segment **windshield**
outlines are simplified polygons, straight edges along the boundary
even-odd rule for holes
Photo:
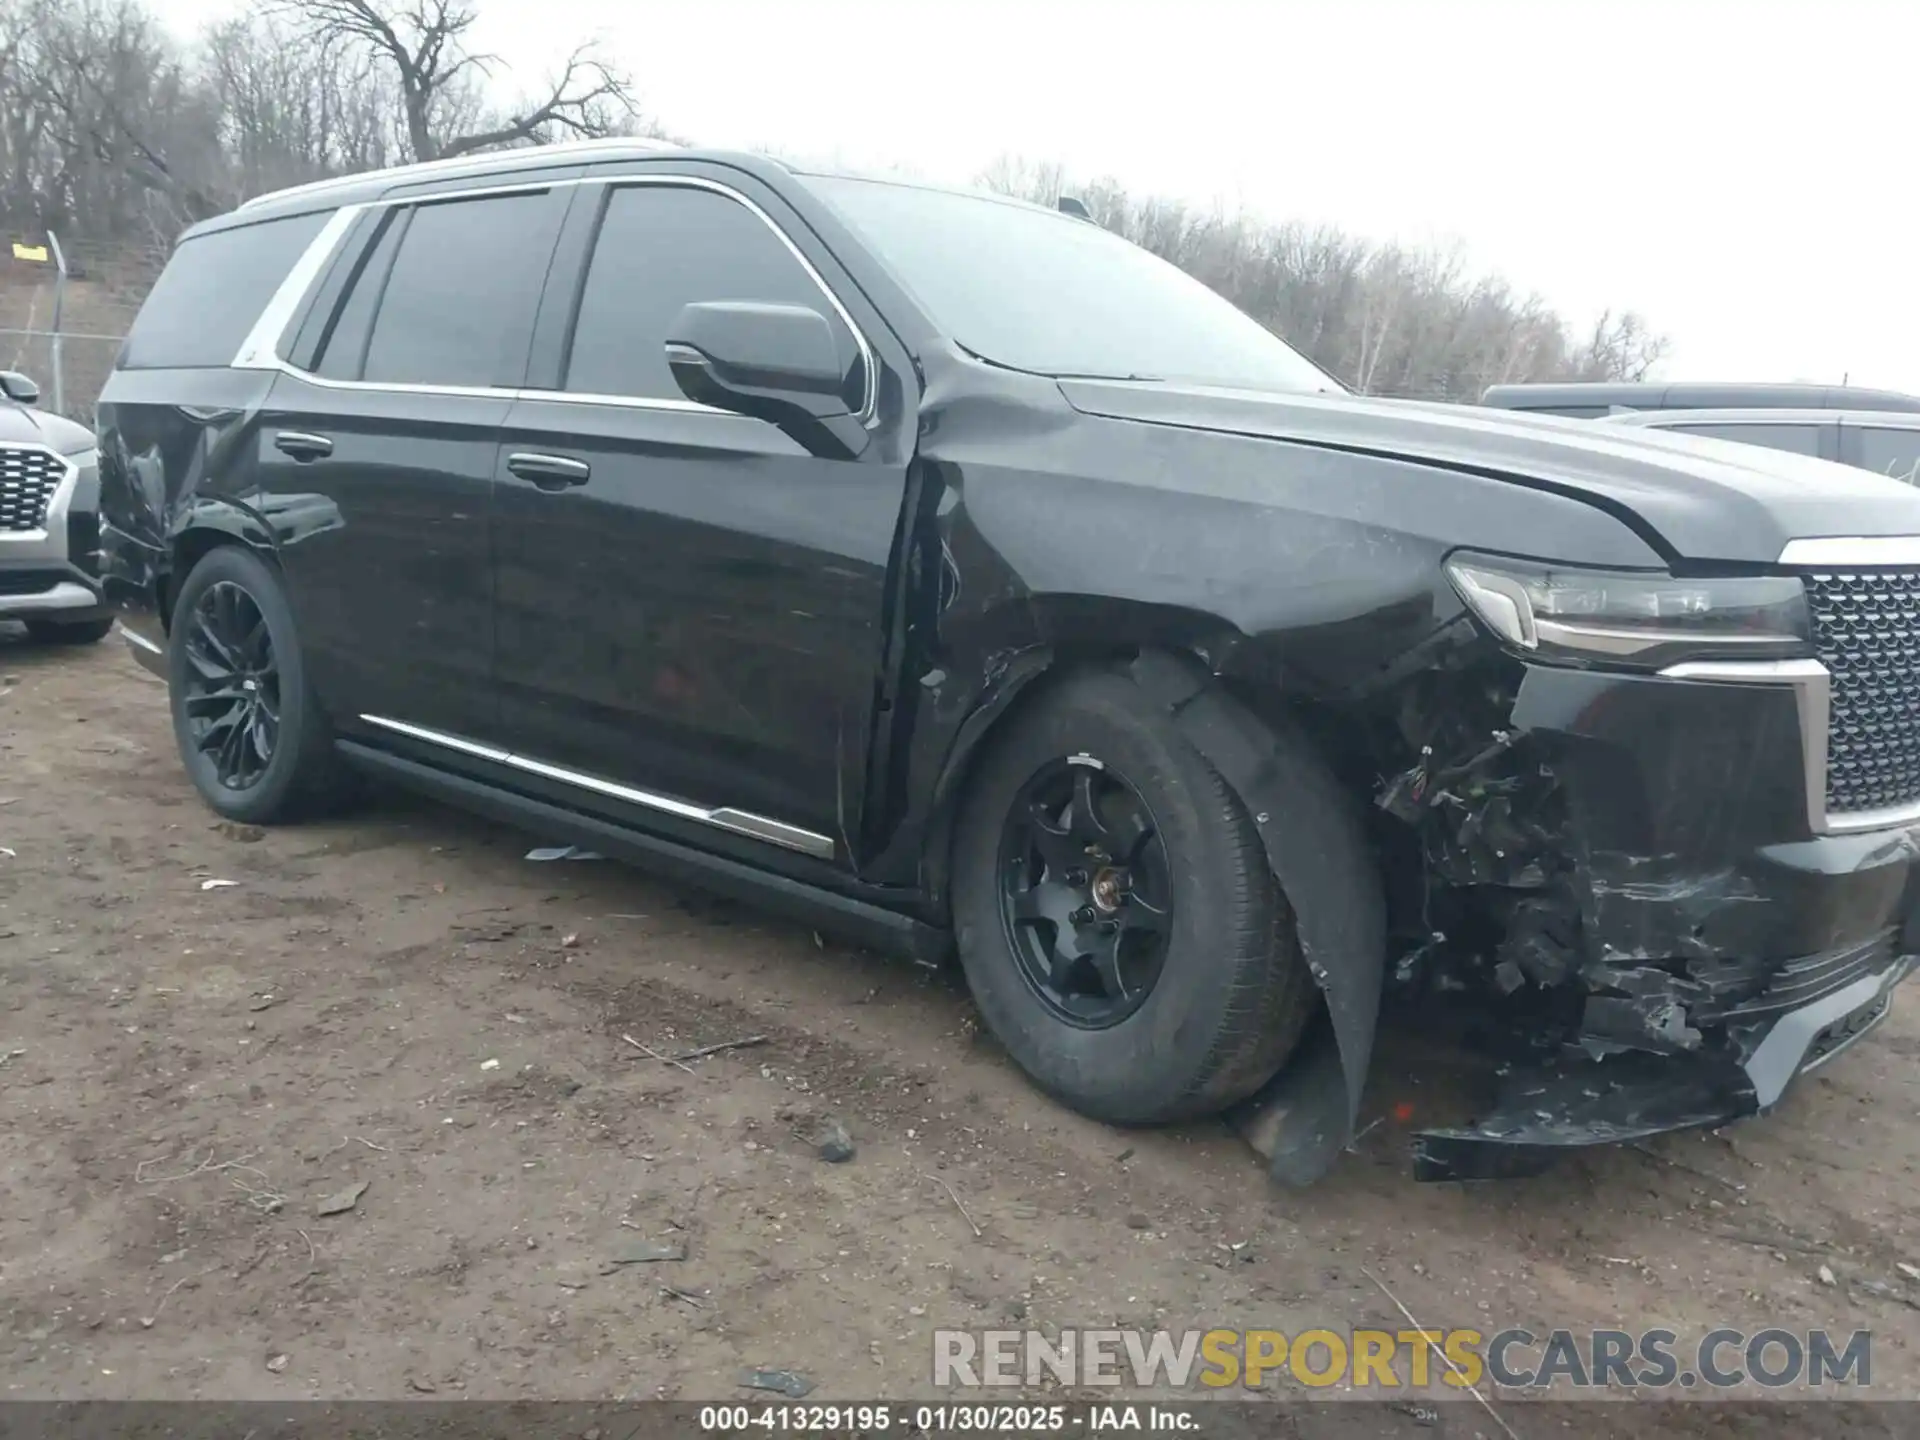
[[[947,333],[973,354],[1003,366],[1053,376],[1185,381],[1269,390],[1340,393],[1342,387],[1250,317],[1187,273],[1092,223],[1017,203],[880,181],[814,176],[806,179],[867,241]]]

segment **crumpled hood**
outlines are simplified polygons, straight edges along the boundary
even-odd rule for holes
[[[1871,472],[1758,447],[1581,420],[1533,416],[1486,408],[1340,396],[1282,394],[1166,384],[1062,379],[1059,386],[1069,403],[1084,414],[1205,431],[1268,437],[1292,443],[1387,456],[1495,477],[1581,499],[1616,516],[1673,560],[1775,563],[1789,540],[1814,537],[1920,535],[1920,490]]]

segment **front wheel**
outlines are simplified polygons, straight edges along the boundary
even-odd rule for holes
[[[1249,815],[1223,779],[1124,674],[1101,671],[1071,677],[1019,714],[982,761],[964,802],[955,837],[954,911],[960,956],[983,1020],[1019,1065],[1045,1090],[1090,1117],[1123,1124],[1161,1123],[1216,1113],[1259,1089],[1289,1057],[1313,1011],[1314,991],[1294,935],[1292,916]]]
[[[220,546],[199,560],[182,585],[174,612],[168,649],[169,685],[176,741],[187,771],[202,798],[221,815],[244,823],[270,824],[309,813],[339,795],[341,779],[329,725],[309,685],[294,620],[278,577],[261,558],[238,546]]]

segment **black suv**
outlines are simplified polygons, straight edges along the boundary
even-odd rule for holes
[[[956,949],[986,1024],[1039,1085],[1085,1114],[1127,1124],[1231,1112],[1284,1179],[1319,1174],[1352,1133],[1384,989],[1485,994],[1485,1011],[1525,1015],[1537,1056],[1473,1124],[1423,1136],[1420,1174],[1497,1173],[1567,1146],[1750,1115],[1878,1020],[1910,964],[1920,782],[1920,494],[1894,481],[1815,461],[1493,412],[1357,399],[1199,282],[1080,218],[1003,199],[622,142],[500,155],[341,180],[265,198],[188,232],[146,304],[100,404],[108,583],[146,661],[169,679],[178,746],[197,789],[221,815],[271,823],[340,797],[348,771],[368,772],[923,956]]]

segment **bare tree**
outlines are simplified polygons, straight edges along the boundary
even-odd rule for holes
[[[560,135],[594,136],[618,133],[638,119],[629,79],[596,56],[592,45],[576,48],[543,95],[498,115],[485,102],[485,84],[498,62],[497,57],[471,50],[466,41],[479,15],[472,0],[279,0],[277,10],[293,17],[319,44],[355,48],[388,70],[397,87],[408,152],[416,160],[443,158],[503,145],[546,142]]]
[[[272,17],[255,15],[217,24],[207,32],[201,51],[200,82],[217,117],[226,164],[225,186],[234,199],[334,174],[377,168],[392,163],[400,148],[394,122],[398,109],[391,82],[368,57],[340,45],[317,43],[292,33]]]
[[[1095,221],[1186,270],[1295,345],[1325,369],[1363,392],[1445,400],[1475,400],[1487,385],[1503,381],[1643,378],[1665,352],[1665,343],[1635,314],[1604,314],[1589,333],[1578,335],[1537,296],[1517,296],[1497,277],[1472,277],[1458,248],[1435,251],[1369,243],[1331,228],[1267,223],[1245,214],[1232,216],[1157,198],[1134,198],[1114,181],[1102,179],[1079,194]],[[985,187],[1052,206],[1074,189],[1059,166],[1003,156],[978,178]]]
[[[38,214],[47,224],[83,213],[105,228],[127,227],[146,198],[158,197],[187,218],[212,213],[222,207],[212,180],[221,166],[216,120],[170,39],[136,0],[25,0],[12,8],[21,44],[15,49],[7,109],[16,118],[10,162],[15,183],[30,186]]]

